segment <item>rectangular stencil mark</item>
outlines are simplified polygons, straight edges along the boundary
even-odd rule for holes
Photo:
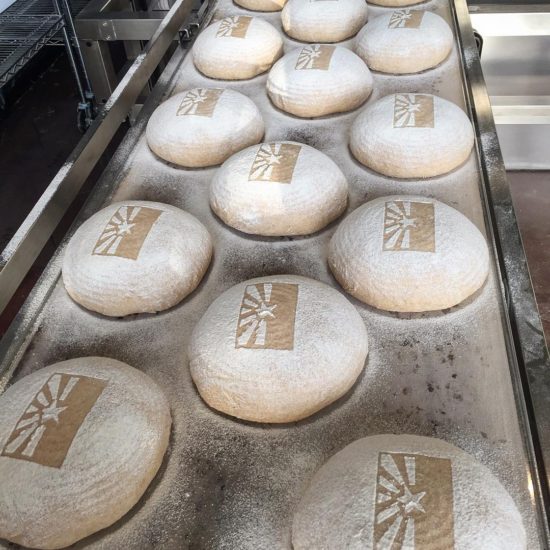
[[[401,201],[391,201],[385,203],[384,220],[383,251],[410,251],[435,252],[435,216],[433,203],[425,202]]]
[[[0,454],[4,456],[33,462],[46,466],[58,468],[62,466],[73,440],[86,417],[107,385],[108,381],[84,376],[56,373],[51,376],[41,388],[18,421]]]
[[[450,459],[403,453],[379,453],[375,503],[374,532],[374,548],[382,550],[431,550],[435,548],[439,550],[454,550],[454,522],[452,468]]]
[[[285,283],[260,283],[246,286],[239,313],[236,336],[236,348],[267,349],[292,350],[294,346],[294,333],[298,292],[298,285]]]
[[[93,255],[114,256],[135,260],[138,256],[143,244],[153,225],[163,211],[147,207],[131,206],[121,206],[112,216],[99,238],[93,250]]]
[[[301,145],[289,144],[266,143],[261,145],[254,159],[249,176],[249,181],[265,181],[290,184],[301,148]]]

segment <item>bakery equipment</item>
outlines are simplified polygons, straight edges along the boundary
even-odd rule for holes
[[[491,249],[491,275],[481,292],[461,306],[433,314],[385,314],[353,301],[368,328],[370,352],[365,371],[349,394],[311,419],[287,426],[252,425],[217,414],[204,405],[192,383],[187,366],[186,347],[191,330],[213,299],[232,285],[256,276],[285,273],[308,276],[335,285],[326,265],[326,246],[338,222],[310,237],[280,239],[245,236],[228,229],[208,210],[208,186],[215,170],[187,171],[162,163],[148,150],[144,136],[146,122],[158,103],[173,94],[208,82],[194,68],[187,48],[177,48],[71,231],[109,201],[129,199],[156,200],[184,208],[206,225],[214,237],[214,263],[197,291],[177,308],[155,316],[107,320],[82,310],[69,299],[58,276],[64,241],[0,345],[1,387],[51,362],[86,355],[103,355],[121,360],[149,374],[166,391],[175,421],[169,454],[152,489],[137,511],[122,519],[116,528],[89,539],[90,548],[196,547],[221,548],[288,548],[292,511],[314,472],[335,452],[359,437],[388,432],[436,436],[460,447],[485,464],[507,489],[521,512],[531,548],[547,548],[548,467],[550,463],[549,362],[516,221],[465,1],[433,0],[422,6],[444,16],[454,30],[455,44],[450,57],[436,69],[407,78],[376,74],[372,102],[382,95],[413,90],[434,93],[463,106],[473,121],[476,137],[475,152],[461,168],[439,178],[421,181],[393,181],[361,167],[350,158],[346,132],[359,111],[317,120],[298,120],[274,110],[265,93],[266,74],[247,82],[226,84],[254,99],[267,121],[266,139],[303,141],[334,159],[350,180],[350,211],[367,200],[388,194],[409,193],[431,195],[466,214],[486,235]],[[86,135],[0,259],[0,306],[5,305],[77,190],[127,113],[192,8],[188,0],[176,2]],[[210,17],[244,12],[226,0],[211,6]],[[279,26],[276,13],[261,16]],[[285,37],[286,50],[297,44]],[[371,17],[381,9],[372,7]]]

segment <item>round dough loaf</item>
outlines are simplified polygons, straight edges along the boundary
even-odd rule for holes
[[[54,364],[25,377],[8,389],[0,399],[0,537],[27,547],[47,549],[63,548],[114,523],[131,509],[141,497],[159,469],[169,441],[171,421],[169,405],[158,385],[142,372],[116,360],[97,357],[84,357]]]
[[[309,146],[294,142],[284,141],[263,144],[251,147],[235,155],[223,164],[214,177],[210,191],[210,204],[213,210],[226,224],[245,233],[268,236],[306,235],[320,230],[340,215],[346,209],[348,186],[345,176],[339,168],[328,156]]]
[[[149,120],[146,131],[147,142],[152,151],[161,158],[169,162],[188,168],[201,168],[220,164],[237,151],[261,141],[264,133],[264,122],[260,112],[254,102],[241,93],[229,89],[209,88],[196,88],[175,95],[160,105],[153,113]]]
[[[392,548],[412,549],[416,548],[486,550],[525,550],[526,536],[521,516],[512,498],[488,469],[462,450],[439,439],[409,435],[377,435],[357,440],[336,454],[316,473],[295,514],[292,532],[293,549],[298,550],[314,550]]]
[[[125,201],[110,205],[88,219],[75,233],[66,248],[62,271],[64,285],[71,298],[87,309],[109,316],[123,316],[136,313],[153,313],[167,309],[178,303],[196,288],[207,269],[212,255],[212,241],[206,228],[193,216],[177,208],[164,204],[145,201]]]
[[[403,74],[416,73],[435,67],[446,59],[451,51],[453,43],[453,34],[449,26],[443,18],[431,12],[422,10],[401,9],[374,18],[358,33],[356,44],[356,52],[368,65],[373,70],[391,74]]]
[[[227,17],[213,23],[198,35],[193,48],[193,58],[196,68],[207,77],[228,80],[240,80],[252,78],[268,70],[283,53],[283,43],[281,35],[277,29],[263,19],[249,16],[240,15]]]
[[[277,108],[300,117],[318,117],[353,110],[366,101],[372,91],[373,79],[369,70],[362,60],[347,48],[332,45],[314,44],[292,50],[274,65],[269,74],[267,85],[268,94]]]
[[[283,27],[286,33],[292,38],[306,42],[332,43],[341,41],[354,36],[367,21],[367,5],[365,0],[289,0],[281,13]]]
[[[393,7],[398,8],[416,5],[422,3],[429,1],[430,0],[369,0],[369,4],[377,6],[388,7]]]
[[[455,104],[436,96],[428,94],[395,94],[383,98],[367,106],[354,122],[351,131],[350,148],[356,159],[366,166],[387,176],[399,178],[423,178],[437,176],[448,172],[458,167],[469,158],[474,142],[474,135],[471,123],[464,111]]]
[[[309,416],[338,399],[350,389],[363,369],[368,350],[366,329],[358,313],[342,294],[327,285],[311,279],[290,275],[276,275],[247,281],[230,288],[212,303],[193,331],[189,349],[191,374],[200,394],[209,406],[237,418],[258,422],[280,423],[297,421]]]
[[[379,309],[402,312],[420,312],[446,309],[458,304],[478,290],[487,278],[489,267],[489,253],[485,239],[475,225],[458,211],[436,200],[419,196],[386,196],[366,203],[353,212],[340,224],[329,245],[329,265],[335,277],[345,290],[360,300]]]
[[[246,9],[253,11],[269,12],[273,12],[280,11],[284,6],[287,0],[234,0],[236,4]]]

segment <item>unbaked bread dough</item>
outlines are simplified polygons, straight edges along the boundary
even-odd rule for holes
[[[521,516],[512,498],[498,480],[488,469],[462,450],[439,439],[409,435],[376,435],[357,440],[336,454],[316,473],[299,505],[293,521],[292,540],[294,550],[316,550],[410,549],[526,550],[526,536]]]
[[[290,275],[278,275],[249,280],[232,287],[213,302],[194,329],[190,340],[189,355],[191,374],[200,394],[209,406],[237,418],[258,422],[280,423],[296,421],[309,416],[338,399],[349,390],[363,369],[368,349],[366,329],[358,313],[342,294],[327,285],[311,279]]]
[[[141,497],[157,472],[169,442],[171,419],[168,402],[157,384],[142,372],[116,360],[97,357],[84,357],[54,364],[25,377],[9,388],[0,398],[0,537],[26,547],[48,549],[63,548],[114,523],[131,509]]]
[[[433,68],[445,60],[451,51],[453,43],[453,33],[445,20],[436,14],[423,10],[401,9],[373,18],[359,33],[356,40],[356,52],[367,64],[373,70],[393,74],[402,74],[415,73]]]
[[[252,78],[268,70],[283,53],[283,43],[281,35],[277,29],[269,23],[261,18],[242,15],[228,16],[213,23],[198,35],[192,50],[194,63],[197,69],[207,77],[228,80],[239,80]]]
[[[398,8],[416,5],[428,1],[426,0],[369,0],[369,4],[386,7],[393,7]]]
[[[275,106],[291,114],[301,117],[318,117],[348,111],[356,108],[366,101],[372,91],[373,81],[372,75],[363,61],[347,48],[323,44],[312,44],[292,50],[276,63],[270,71],[267,83],[267,91]]]
[[[195,88],[175,95],[160,105],[153,113],[149,120],[146,131],[147,143],[154,153],[166,161],[189,168],[200,168],[220,164],[234,153],[246,147],[261,141],[264,133],[264,122],[259,110],[253,101],[241,93],[229,89],[213,88]]]
[[[246,9],[254,11],[269,12],[273,12],[280,11],[284,6],[287,0],[234,0],[235,4],[236,4]]]
[[[367,5],[365,0],[289,0],[283,9],[281,16],[284,30],[292,38],[305,42],[329,43],[338,42],[354,36],[367,21]]]
[[[208,231],[195,217],[175,207],[160,203],[144,201],[125,201],[110,205],[91,217],[75,232],[66,249],[62,270],[64,285],[71,298],[88,309],[110,316],[123,316],[136,313],[153,313],[172,307],[193,291],[201,280],[209,265],[212,253],[212,242]]]
[[[398,178],[416,178],[433,177],[449,172],[464,163],[470,155],[474,142],[474,135],[471,123],[464,111],[453,103],[439,97],[428,94],[401,93],[387,96],[367,106],[355,120],[351,130],[350,148],[355,158],[368,167],[385,175]]]
[[[366,203],[351,213],[338,227],[329,245],[329,265],[335,277],[345,290],[360,300],[379,309],[402,312],[419,312],[446,309],[458,304],[478,290],[487,278],[489,267],[489,253],[485,239],[475,225],[458,211],[437,200],[419,196],[384,196]]]
[[[318,231],[335,219],[346,209],[348,182],[339,167],[326,155],[307,145],[289,141],[264,143],[241,151],[226,161],[214,176],[210,191],[210,203],[213,210],[226,224],[245,233],[270,236],[305,235]]]

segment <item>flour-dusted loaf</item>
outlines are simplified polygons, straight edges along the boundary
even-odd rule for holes
[[[398,74],[416,73],[435,67],[445,60],[451,51],[453,43],[453,33],[445,20],[436,14],[423,10],[401,9],[373,18],[359,33],[356,40],[356,52],[368,65],[372,69],[383,73]]]
[[[283,9],[281,16],[284,30],[291,37],[304,42],[325,43],[338,42],[354,36],[367,21],[367,5],[365,0],[289,0]]]
[[[411,6],[425,2],[427,0],[369,0],[369,4],[386,7],[392,7],[399,8],[404,7]]]
[[[366,329],[359,314],[343,295],[326,284],[307,278],[291,275],[275,275],[246,281],[236,285],[225,292],[212,303],[193,331],[188,349],[191,374],[200,394],[209,406],[237,418],[258,422],[278,423],[291,422],[307,417],[338,399],[350,389],[363,369],[368,350]]]
[[[433,177],[449,172],[464,163],[470,156],[474,142],[474,135],[471,122],[462,109],[453,103],[439,97],[428,94],[401,93],[387,96],[367,106],[355,120],[351,128],[350,148],[356,159],[366,166],[387,176],[399,178],[418,178]]]
[[[234,0],[235,4],[236,4],[246,9],[254,11],[269,12],[273,12],[280,11],[284,6],[287,0]]]
[[[308,145],[287,141],[265,143],[245,149],[228,159],[215,174],[210,191],[210,203],[213,210],[226,224],[245,233],[268,236],[306,235],[318,231],[335,219],[345,210],[347,203],[348,184],[344,175],[336,163],[326,155]]]
[[[429,550],[526,550],[526,536],[521,516],[512,498],[490,470],[460,449],[439,439],[410,435],[376,435],[357,440],[330,458],[314,476],[299,505],[293,521],[292,540],[294,550],[424,549]]]
[[[283,43],[281,34],[275,27],[261,18],[242,15],[235,15],[226,17],[211,24],[198,35],[192,50],[194,63],[197,69],[206,76],[214,79],[235,80],[250,79],[268,70],[283,53]]]
[[[145,374],[119,361],[98,357],[84,357],[54,364],[25,377],[9,388],[0,398],[0,537],[26,547],[48,549],[63,548],[114,523],[131,509],[141,497],[159,469],[169,442],[171,419],[168,402],[157,384]]]
[[[92,216],[75,232],[66,249],[62,270],[64,285],[70,296],[78,303],[88,309],[109,316],[123,316],[136,313],[153,313],[172,307],[193,291],[201,280],[208,267],[212,254],[212,242],[208,231],[194,216],[170,205],[145,201],[125,201],[110,205]]]
[[[366,101],[372,91],[373,81],[372,75],[363,61],[347,48],[323,44],[312,44],[292,50],[276,63],[270,71],[267,83],[267,89],[269,96],[276,107],[291,114],[301,117],[318,117],[348,111],[356,108]]]
[[[261,141],[264,133],[264,122],[260,112],[254,102],[244,95],[233,90],[218,88],[195,88],[177,94],[160,105],[153,113],[148,122],[146,133],[147,142],[152,151],[161,158],[169,162],[188,168],[200,168],[220,164],[235,152]]]
[[[437,200],[419,196],[386,196],[368,202],[355,210],[340,224],[329,245],[329,265],[335,277],[345,290],[360,300],[379,309],[402,312],[419,312],[445,309],[458,304],[477,291],[487,278],[489,269],[489,251],[484,237],[474,224],[460,212]]]

